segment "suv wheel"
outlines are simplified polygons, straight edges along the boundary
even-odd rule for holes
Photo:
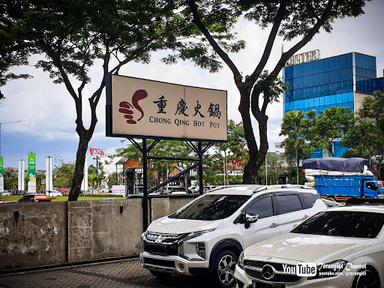
[[[225,288],[234,287],[235,283],[234,272],[235,274],[235,269],[238,257],[235,253],[229,250],[224,250],[217,255],[215,259],[213,268],[216,282],[222,287]]]
[[[380,280],[379,276],[375,270],[371,268],[368,268],[359,272],[366,272],[361,275],[362,276],[357,276],[355,279],[352,287],[355,288],[379,288],[380,286]]]

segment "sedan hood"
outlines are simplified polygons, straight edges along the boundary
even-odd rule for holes
[[[308,262],[323,263],[339,259],[343,259],[348,260],[348,256],[363,248],[377,244],[377,239],[367,239],[340,237],[314,235],[290,233],[287,233],[280,236],[261,242],[246,249],[244,255],[247,259],[256,260],[265,260],[272,261],[277,258],[302,262]]]
[[[158,219],[151,223],[147,230],[147,231],[152,232],[163,233],[180,234],[211,229],[216,228],[223,220],[207,221],[197,220],[179,219],[169,218],[168,216]]]

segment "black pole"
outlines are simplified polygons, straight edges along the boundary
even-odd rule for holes
[[[198,167],[199,183],[199,194],[203,195],[203,156],[202,143],[200,140],[198,143],[198,151],[199,163]]]
[[[147,175],[148,171],[147,166],[147,139],[143,137],[142,142],[143,162],[143,200],[142,204],[143,212],[143,231],[146,231],[147,228],[149,223],[148,222],[148,190]]]
[[[96,156],[96,188],[97,190],[99,186],[98,171],[98,156]]]

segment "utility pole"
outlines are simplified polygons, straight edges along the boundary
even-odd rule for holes
[[[2,125],[4,125],[16,123],[21,122],[21,120],[17,120],[17,121],[4,122],[0,122],[0,156],[2,155],[1,138],[2,129]]]

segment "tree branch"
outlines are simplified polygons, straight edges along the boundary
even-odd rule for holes
[[[318,31],[328,18],[332,8],[334,0],[329,0],[325,9],[319,20],[316,23],[303,38],[286,52],[284,52],[275,67],[265,80],[269,84],[273,79],[277,77],[283,67],[288,60],[292,56],[309,42]],[[261,111],[264,113],[266,112],[266,109],[270,101],[269,97],[265,96],[263,102]]]
[[[253,85],[263,70],[269,58],[274,42],[280,27],[282,21],[286,15],[285,15],[287,10],[286,9],[287,1],[285,0],[281,0],[280,5],[278,10],[272,27],[262,56],[259,63],[252,74],[251,74],[247,80],[253,87]]]
[[[137,48],[131,53],[130,57],[127,57],[123,60],[118,62],[120,63],[114,67],[109,73],[114,74],[112,73],[118,72],[121,67],[126,64],[138,57],[138,55],[143,54],[141,53],[145,52],[148,47],[152,42],[160,37],[161,36],[155,36],[146,41],[146,43]]]
[[[273,70],[266,79],[270,80],[275,78],[279,73],[281,69],[285,64],[287,60],[308,43],[319,30],[323,24],[324,24],[328,17],[331,11],[333,4],[334,0],[329,0],[325,9],[324,12],[320,18],[316,23],[302,39],[286,52],[283,53],[280,59]]]
[[[89,130],[92,133],[92,135],[97,123],[97,116],[96,111],[97,105],[100,99],[103,88],[104,89],[106,81],[106,78],[108,74],[109,68],[110,55],[109,44],[107,43],[105,44],[106,48],[105,54],[103,60],[103,77],[100,84],[99,88],[94,92],[92,96],[88,99],[91,110],[91,122]]]
[[[188,5],[191,9],[193,17],[193,22],[199,29],[204,35],[215,51],[226,64],[229,67],[233,74],[236,85],[239,87],[242,85],[242,77],[239,71],[234,63],[219,45],[202,22],[199,16],[197,6],[194,0],[187,0]]]

